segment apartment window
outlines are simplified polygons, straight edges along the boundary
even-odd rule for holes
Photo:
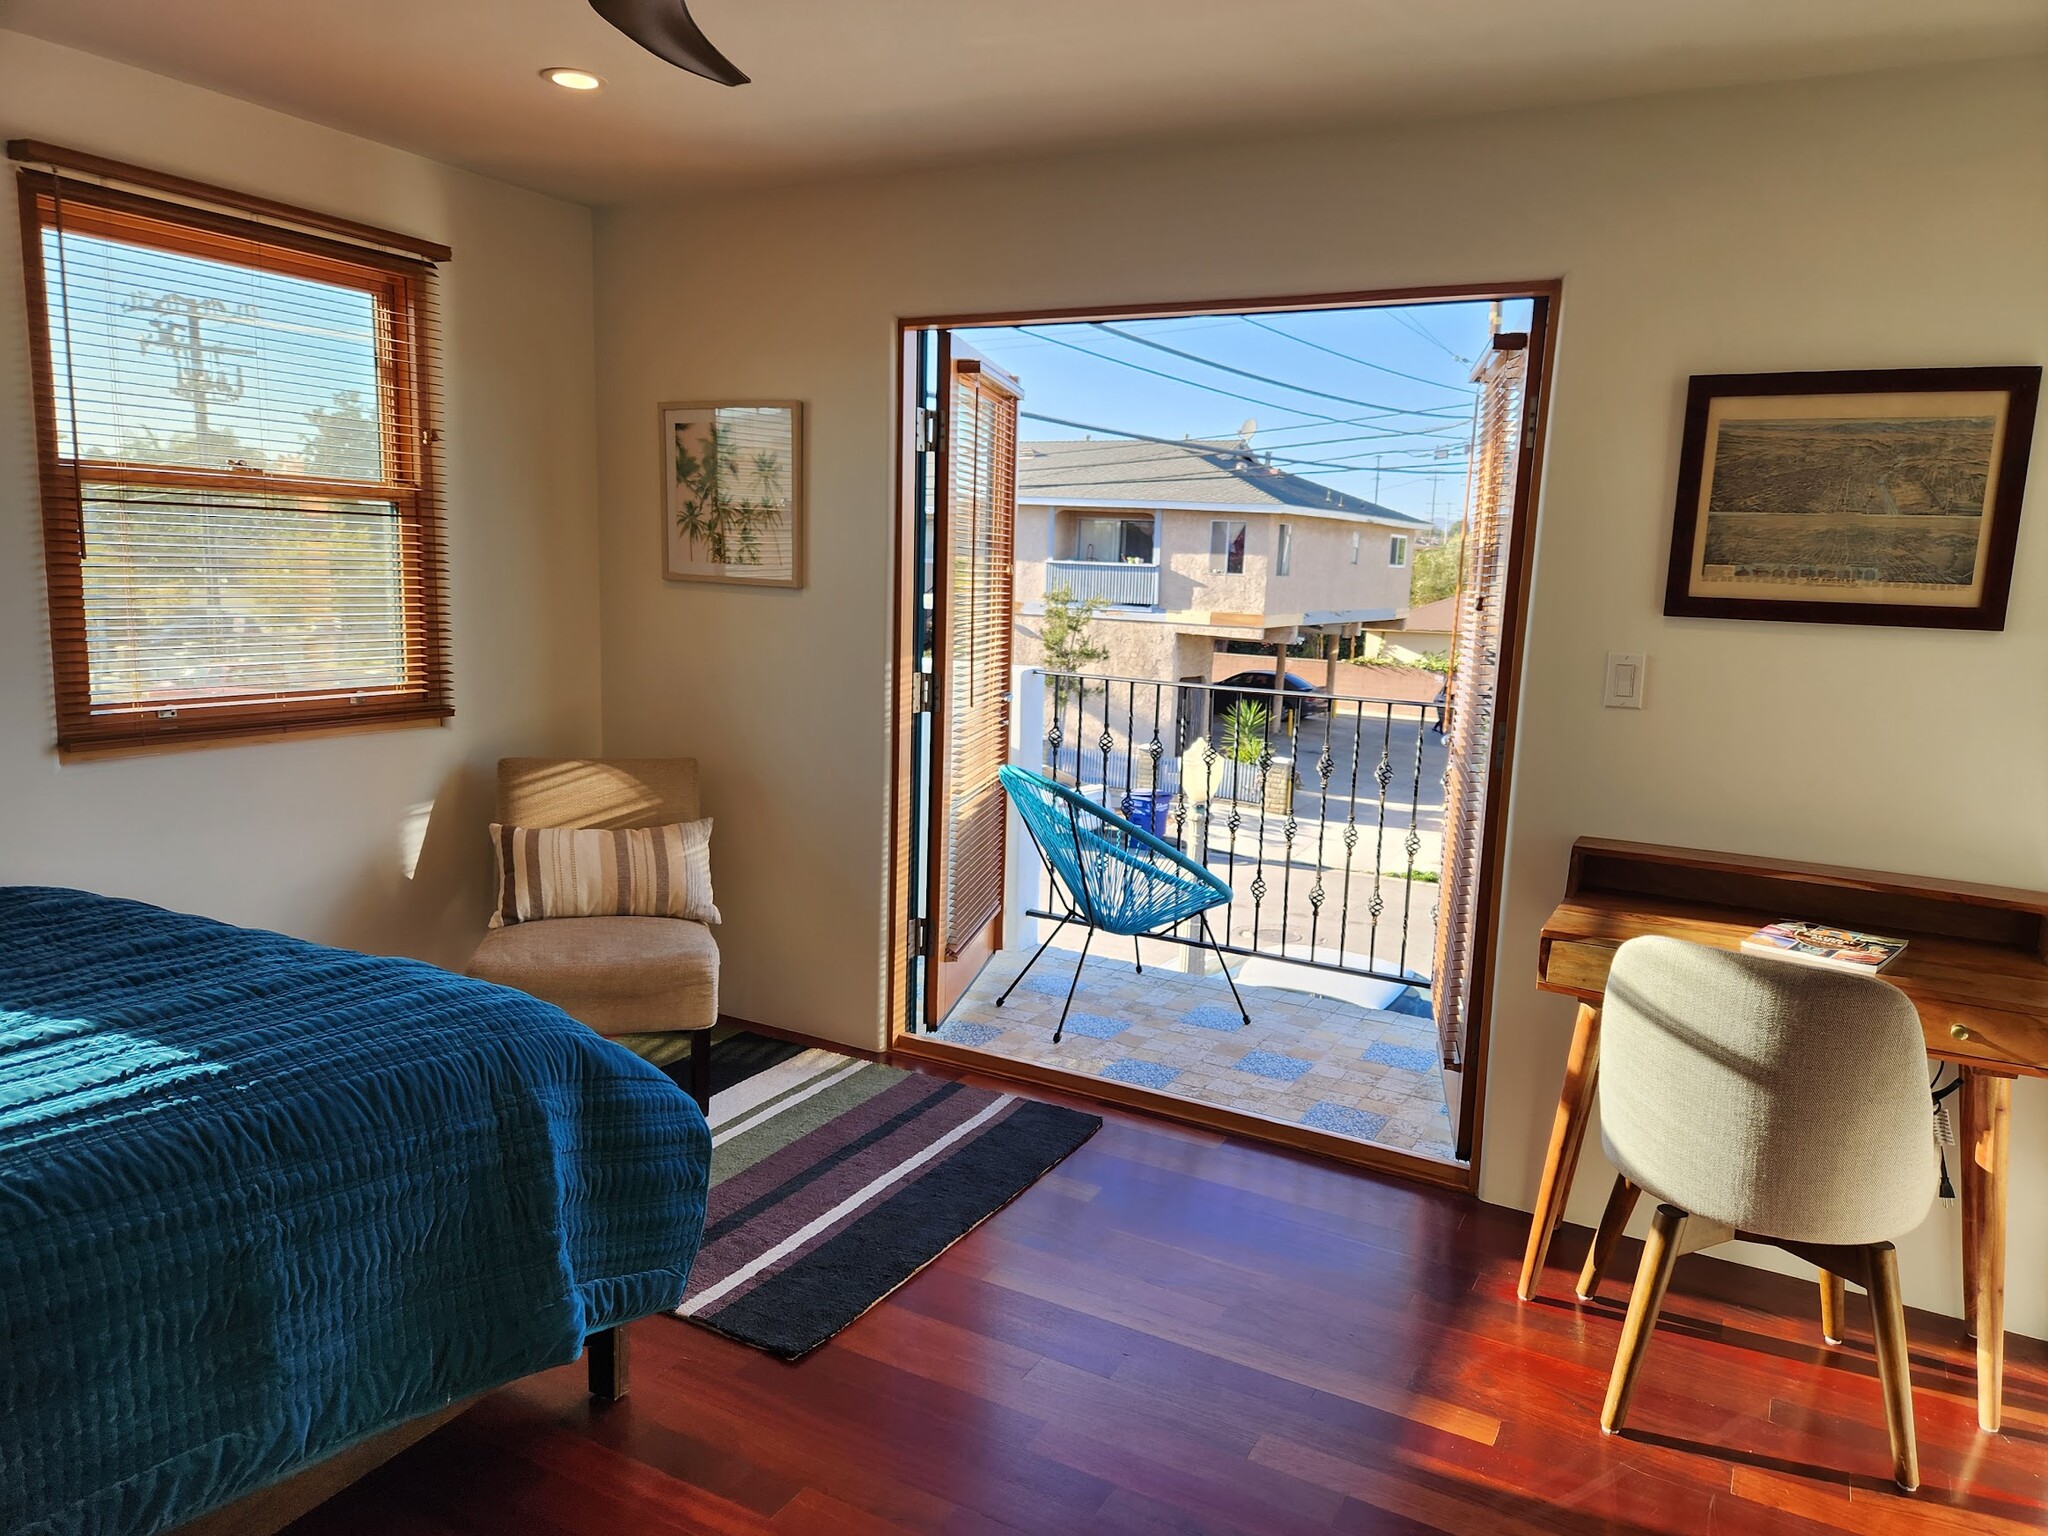
[[[1277,525],[1276,575],[1285,577],[1291,573],[1292,550],[1292,532],[1289,524],[1282,522]]]
[[[432,381],[432,263],[373,245],[287,228],[275,204],[262,222],[25,168],[20,175],[59,747],[72,750],[450,715]],[[307,213],[308,231],[339,222]]]
[[[1152,563],[1154,546],[1153,525],[1151,518],[1118,518],[1084,517],[1076,521],[1073,559],[1084,562]]]
[[[1355,565],[1359,563],[1362,539],[1362,535],[1357,531],[1353,531],[1349,537],[1349,563]]]
[[[1407,536],[1395,535],[1390,538],[1389,553],[1389,567],[1402,568],[1407,566],[1409,541]]]
[[[1219,519],[1211,522],[1210,573],[1241,573],[1244,568],[1246,533],[1246,522]]]

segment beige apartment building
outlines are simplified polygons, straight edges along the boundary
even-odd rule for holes
[[[1015,561],[1015,664],[1042,665],[1041,627],[1047,590],[1064,587],[1080,599],[1102,598],[1090,634],[1110,655],[1089,669],[1115,676],[1168,680],[1208,679],[1219,641],[1238,640],[1291,644],[1309,631],[1351,637],[1365,626],[1397,623],[1407,613],[1413,545],[1425,522],[1277,468],[1245,444],[1101,440],[1023,442],[1018,446]]]

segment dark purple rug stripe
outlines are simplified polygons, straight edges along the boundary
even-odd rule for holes
[[[961,1144],[771,1278],[691,1319],[786,1359],[797,1359],[841,1330],[1085,1142],[1102,1124],[1098,1117],[1026,1099],[990,1130]]]
[[[755,1258],[831,1212],[877,1180],[893,1174],[916,1155],[1000,1100],[1000,1096],[969,1091],[932,1099],[899,1116],[852,1155],[835,1159],[829,1169],[753,1215],[751,1219],[701,1249],[691,1279],[699,1292],[717,1284]]]
[[[805,1237],[798,1248],[782,1256],[725,1294],[718,1305],[729,1305],[778,1274],[801,1263],[852,1224],[959,1153],[967,1143],[1001,1126],[1025,1102],[1006,1095],[979,1093],[956,1096],[946,1125],[915,1125],[865,1156],[860,1167],[833,1199],[818,1199],[818,1186],[807,1192],[801,1211],[780,1207],[748,1229],[746,1246],[735,1264],[731,1253],[722,1254],[706,1276],[704,1289],[725,1279],[734,1269],[822,1219],[828,1223]],[[990,1114],[938,1157],[905,1172],[904,1164],[958,1126],[992,1110]],[[838,1208],[879,1179],[891,1181],[843,1211]]]
[[[713,1188],[704,1243],[706,1247],[739,1229],[778,1201],[790,1197],[893,1130],[959,1091],[959,1084],[912,1074]]]

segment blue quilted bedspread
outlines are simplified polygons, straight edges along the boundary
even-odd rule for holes
[[[579,1354],[587,1332],[676,1305],[701,1236],[710,1136],[697,1106],[658,1070],[531,997],[405,960],[374,958],[75,891],[0,887],[0,1529],[11,1534],[162,1532],[391,1425]]]

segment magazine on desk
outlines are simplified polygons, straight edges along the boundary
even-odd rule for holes
[[[1907,946],[1908,941],[1868,934],[1831,925],[1786,918],[1757,930],[1741,942],[1742,951],[1850,973],[1875,974],[1885,969]]]

